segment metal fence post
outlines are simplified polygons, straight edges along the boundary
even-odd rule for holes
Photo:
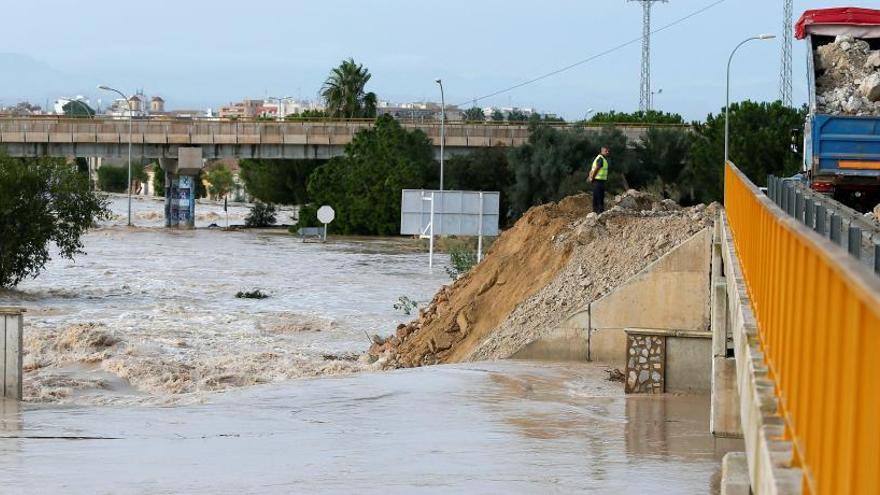
[[[823,236],[827,236],[827,222],[826,207],[822,204],[816,204],[815,221],[815,231],[819,234]]]
[[[874,272],[878,275],[880,275],[880,243],[875,243],[874,248]]]
[[[831,213],[830,232],[830,237],[831,241],[840,246],[842,246],[841,230],[842,226],[842,220],[840,216],[835,213]]]
[[[815,228],[814,227],[815,211],[815,206],[814,201],[810,198],[806,198],[804,202],[804,222],[807,227],[811,229]]]
[[[850,254],[858,260],[861,258],[861,244],[862,232],[860,228],[856,227],[850,226],[848,230],[848,250]]]
[[[794,214],[798,221],[803,222],[804,214],[803,216],[804,199],[802,191],[795,189],[795,197]]]

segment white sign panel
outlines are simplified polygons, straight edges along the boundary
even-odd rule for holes
[[[332,222],[335,218],[335,210],[329,206],[325,205],[321,206],[317,212],[317,217],[320,222],[324,224],[328,224]]]
[[[500,212],[500,193],[496,191],[456,191],[402,190],[401,222],[401,235],[424,235],[431,222],[432,195],[434,199],[434,235],[497,236],[499,232]]]

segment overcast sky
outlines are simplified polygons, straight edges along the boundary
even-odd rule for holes
[[[624,0],[552,0],[530,1],[492,0],[152,0],[144,3],[121,0],[11,0],[4,3],[0,50],[7,61],[0,64],[0,96],[4,105],[24,98],[40,104],[60,96],[82,94],[94,99],[102,96],[92,88],[101,82],[129,92],[142,87],[147,95],[163,95],[169,108],[215,107],[244,97],[295,96],[314,98],[330,68],[348,56],[367,66],[374,75],[370,87],[382,99],[395,101],[440,100],[434,78],[443,77],[449,103],[461,104],[590,57],[641,35],[641,6]],[[723,106],[725,65],[729,52],[743,37],[766,32],[782,34],[782,2],[778,0],[726,0],[704,13],[653,36],[653,87],[664,91],[654,101],[658,109],[678,112],[690,119],[701,119]],[[586,109],[630,111],[638,108],[640,45],[635,43],[616,52],[544,80],[483,101],[479,105],[532,107],[576,120]],[[732,99],[777,99],[781,42],[755,42],[740,51],[734,65]],[[655,29],[711,4],[717,0],[673,0],[654,6]],[[805,100],[804,46],[795,39],[794,91],[796,102]],[[827,1],[795,1],[795,18],[805,9],[830,6]],[[29,79],[15,73],[22,64],[34,72]],[[880,8],[877,0],[860,2],[862,6]]]

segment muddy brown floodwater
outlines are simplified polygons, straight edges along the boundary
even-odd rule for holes
[[[708,432],[708,398],[696,396],[625,397],[619,383],[608,382],[603,368],[585,364],[544,364],[510,361],[379,372],[356,357],[367,345],[364,332],[386,334],[407,317],[391,308],[399,295],[426,302],[448,278],[442,270],[427,272],[426,257],[408,242],[388,240],[339,241],[324,245],[304,244],[284,234],[209,231],[171,232],[159,228],[161,203],[137,201],[134,208],[138,229],[119,227],[120,217],[85,236],[86,255],[73,262],[54,259],[40,277],[0,294],[0,305],[26,306],[25,403],[0,401],[0,493],[30,494],[129,493],[143,494],[340,493],[711,493],[722,455],[741,443],[714,439]],[[258,288],[271,294],[265,301],[235,299],[236,291]],[[200,206],[200,226],[216,218],[219,206]],[[114,198],[114,211],[124,211],[124,201]]]
[[[367,334],[387,334],[399,323],[411,319],[392,307],[400,296],[426,302],[448,278],[441,266],[429,273],[426,256],[409,240],[345,240],[326,244],[304,243],[283,232],[224,232],[219,230],[169,231],[161,227],[162,202],[136,199],[133,210],[135,230],[116,225],[125,221],[126,200],[115,197],[111,206],[117,218],[84,236],[85,254],[72,261],[54,258],[38,278],[24,282],[14,291],[0,291],[0,306],[27,307],[25,342],[25,394],[28,401],[88,404],[193,403],[214,392],[302,377],[342,374],[372,369],[356,357],[369,346]],[[223,214],[222,205],[198,205],[199,226]],[[258,289],[270,295],[264,300],[236,299],[236,292]],[[247,211],[238,206],[230,214],[240,219]]]
[[[4,404],[0,436],[0,481],[5,493],[485,493],[529,493],[688,494],[711,493],[721,454],[741,445],[737,442],[713,439],[708,432],[708,399],[698,396],[624,397],[619,384],[605,381],[603,369],[595,366],[501,362],[444,366],[383,373],[318,378],[241,390],[212,396],[207,404],[172,407],[70,407]]]

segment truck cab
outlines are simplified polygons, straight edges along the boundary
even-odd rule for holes
[[[806,11],[795,26],[795,37],[807,42],[808,112],[804,132],[804,159],[803,170],[812,188],[860,211],[870,211],[880,200],[880,106],[862,106],[858,113],[848,109],[830,109],[818,93],[817,82],[825,70],[819,56],[819,47],[835,42],[838,36],[847,36],[866,42],[872,51],[880,49],[880,10],[847,7]],[[857,87],[855,79],[841,83]]]

